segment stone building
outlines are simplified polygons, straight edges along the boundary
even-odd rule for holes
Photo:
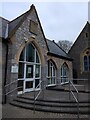
[[[71,48],[69,52],[69,55],[72,57],[73,61],[73,77],[77,79],[77,78],[82,80],[83,79],[88,79],[89,81],[90,77],[90,23],[88,22],[87,22],[83,29],[77,38],[75,42]],[[75,82],[76,84],[76,81]]]
[[[9,101],[14,98],[17,94],[21,94],[24,92],[29,92],[35,90],[39,90],[41,89],[59,84],[67,83],[72,77],[72,60],[67,53],[66,53],[53,41],[48,40],[45,36],[39,19],[35,8],[33,4],[29,10],[15,19],[11,21],[9,21],[3,18],[0,18],[0,20],[2,23],[2,33],[0,36],[0,43],[2,43],[2,61],[0,64],[2,64],[3,68],[2,74],[3,80],[2,78],[3,94],[3,103],[5,100]],[[43,81],[41,85],[38,88],[37,85],[42,81]]]

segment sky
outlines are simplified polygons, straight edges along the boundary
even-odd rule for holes
[[[88,2],[2,2],[0,5],[0,16],[5,18],[11,21],[12,20],[25,12],[30,9],[31,4],[34,4],[36,8],[41,24],[45,35],[47,39],[54,40],[57,42],[61,40],[68,40],[74,42],[78,36],[85,25],[88,19]]]

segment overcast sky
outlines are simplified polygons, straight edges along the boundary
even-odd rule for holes
[[[57,41],[62,40],[68,40],[74,42],[81,31],[85,25],[88,19],[88,2],[41,2],[36,3],[36,1],[34,4],[35,6],[40,19],[41,24],[44,31],[45,36],[49,39]],[[30,7],[32,3],[28,2],[24,3],[23,1],[22,3],[20,2],[13,3],[9,2],[5,2],[3,3],[2,4],[2,10],[0,10],[0,16],[1,16],[9,20],[12,20],[28,10],[29,10]]]

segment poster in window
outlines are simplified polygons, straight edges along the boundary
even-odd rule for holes
[[[31,67],[28,67],[28,74],[31,74]]]
[[[36,68],[36,74],[40,73],[39,72],[39,68]]]

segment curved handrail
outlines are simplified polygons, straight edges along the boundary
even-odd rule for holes
[[[34,88],[34,113],[35,113],[35,102],[41,93],[42,92],[42,88],[36,96],[35,97],[35,92],[36,90],[35,89],[37,89],[40,85],[41,87],[41,83],[44,81],[40,81],[40,82],[36,87],[36,88]]]
[[[73,96],[77,104],[77,109],[78,119],[79,117],[79,94],[78,96],[79,93],[77,89],[71,80],[69,80],[69,100],[70,98],[70,91]],[[70,83],[76,91],[77,95],[77,98],[74,93],[70,88]]]

